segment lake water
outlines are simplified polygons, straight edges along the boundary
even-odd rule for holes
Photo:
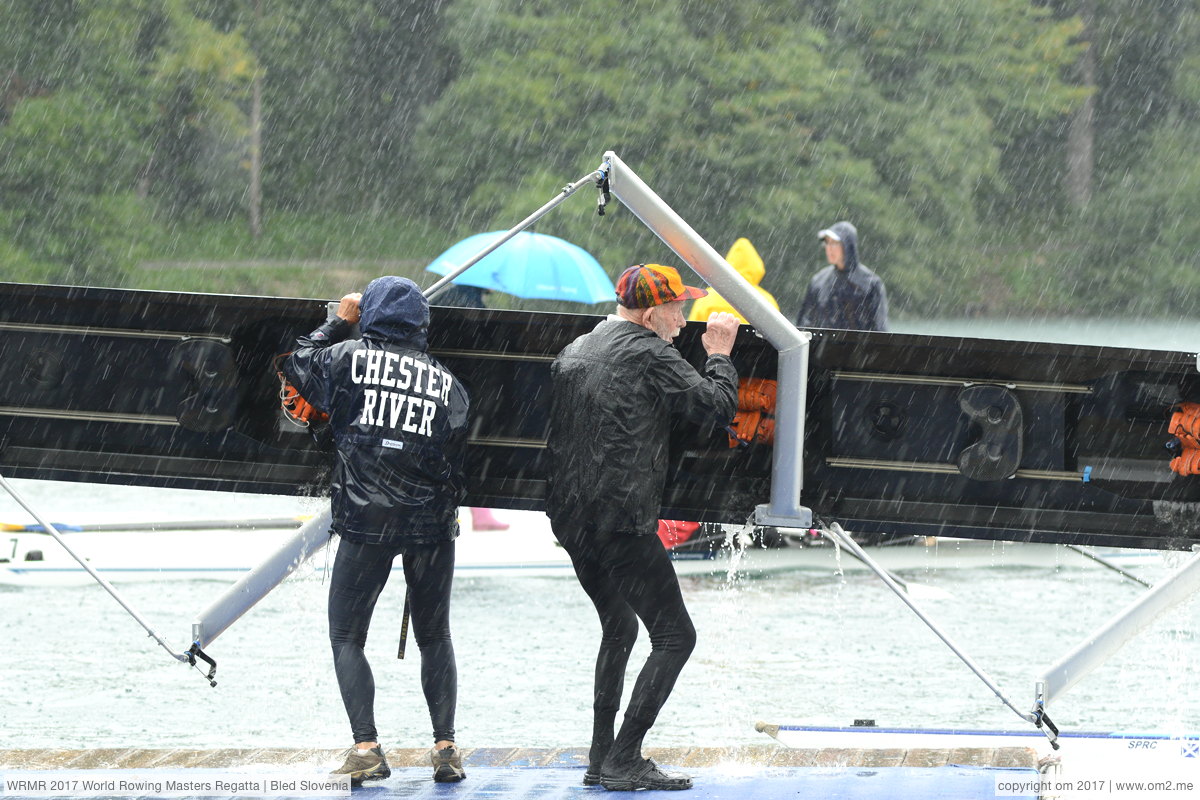
[[[334,679],[326,637],[324,584],[319,572],[300,570],[207,648],[219,663],[217,688],[167,654],[98,586],[0,589],[0,671],[4,690],[0,748],[163,747],[342,747],[350,740]],[[723,746],[766,742],[753,728],[755,721],[845,725],[865,716],[884,726],[1020,728],[1020,721],[892,594],[872,575],[796,572],[756,578],[722,576],[683,579],[683,592],[699,632],[699,645],[647,742],[648,746]],[[458,740],[465,746],[586,746],[590,732],[590,686],[599,623],[574,578],[515,577],[457,579],[452,619],[460,673]],[[1103,570],[1004,567],[904,572],[903,577],[942,590],[921,604],[943,629],[993,677],[1020,710],[1031,706],[1035,677],[1108,617],[1146,591]],[[1192,600],[1142,634],[1058,701],[1050,713],[1063,730],[1200,731],[1200,604]],[[313,500],[15,480],[18,490],[47,517],[72,521],[270,517],[314,512]],[[427,746],[429,723],[420,692],[415,646],[405,661],[395,659],[404,592],[398,582],[383,594],[367,647],[377,679],[377,717],[382,739],[389,748]],[[122,594],[177,650],[188,643],[192,618],[227,586],[214,580],[121,585]],[[8,496],[1,496],[0,522],[31,522]],[[1183,556],[1171,553],[1150,568],[1155,578]],[[639,665],[648,649],[643,635],[631,663]]]
[[[1184,319],[1071,318],[1057,319],[899,319],[891,321],[892,332],[1024,341],[1053,342],[1099,346],[1114,346],[1196,353],[1200,350],[1200,315]]]

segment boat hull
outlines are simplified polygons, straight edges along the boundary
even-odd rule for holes
[[[1200,476],[1176,476],[1169,469],[1167,420],[1178,402],[1200,400],[1196,354],[915,335],[815,330],[809,361],[802,500],[820,519],[840,521],[856,531],[1184,550],[1200,542]],[[326,301],[0,284],[0,468],[5,476],[286,494],[326,494],[330,458],[316,437],[282,417],[274,358],[326,318]],[[434,307],[430,348],[471,390],[474,417],[467,461],[470,505],[532,510],[543,508],[550,363],[562,347],[598,323],[592,316]],[[663,517],[738,524],[771,496],[771,443],[732,448],[724,432],[681,427],[674,431]],[[740,376],[776,379],[776,351],[744,325],[733,353]],[[676,342],[687,359],[703,363],[702,324],[690,324]]]

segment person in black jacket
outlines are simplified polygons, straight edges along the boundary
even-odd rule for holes
[[[331,576],[328,615],[336,676],[356,744],[337,773],[348,774],[353,785],[391,775],[374,724],[374,678],[363,651],[372,613],[397,555],[402,556],[415,636],[421,655],[421,682],[433,725],[434,749],[431,754],[436,782],[453,782],[466,776],[453,738],[458,676],[448,620],[457,527],[457,507],[463,495],[463,461],[470,403],[463,385],[428,353],[429,305],[414,281],[392,276],[373,280],[361,295],[348,293],[341,301],[335,317],[301,340],[283,366],[285,376],[310,404],[328,413],[336,450],[331,492],[333,529],[341,538]],[[347,339],[354,322],[359,322],[362,339]]]
[[[580,583],[598,611],[603,632],[595,671],[593,735],[584,783],[614,790],[691,788],[690,777],[663,772],[641,753],[642,741],[668,697],[695,644],[696,636],[670,560],[656,533],[667,468],[669,428],[673,418],[684,418],[703,425],[727,425],[737,410],[737,374],[730,357],[738,328],[735,316],[721,311],[710,316],[702,342],[709,357],[701,374],[670,343],[685,325],[684,303],[707,292],[684,285],[676,269],[649,263],[628,268],[617,281],[617,311],[564,349],[552,365],[552,408],[549,426],[547,508],[555,535],[569,554]],[[613,735],[630,651],[637,635],[639,617],[649,632],[652,650],[637,679],[619,731]]]
[[[811,280],[797,320],[798,327],[805,328],[813,327],[875,331],[886,331],[888,324],[888,308],[885,288],[882,279],[859,261],[857,229],[850,222],[842,221],[820,231],[817,236],[823,244],[828,265],[817,273]]]

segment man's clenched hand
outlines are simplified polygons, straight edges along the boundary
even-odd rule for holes
[[[708,318],[706,331],[702,336],[701,340],[706,352],[710,355],[718,354],[731,355],[738,328],[739,322],[735,316],[727,312],[713,312]]]

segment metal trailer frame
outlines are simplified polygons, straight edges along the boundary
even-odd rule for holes
[[[778,352],[778,399],[770,503],[756,507],[754,521],[758,525],[805,529],[812,527],[812,511],[802,505],[803,451],[809,346],[813,334],[798,329],[767,301],[709,244],[612,151],[605,152],[601,167],[562,189],[559,195],[513,229],[500,243],[532,223],[586,183],[594,181],[600,190],[600,214],[610,192],[661,240],[736,309]],[[1046,705],[1114,653],[1137,632],[1200,588],[1200,552],[1190,561],[1048,669],[1036,683],[1034,708],[1026,715],[1016,710],[970,659],[951,646],[1008,707],[1040,728],[1045,725],[1051,741],[1057,748],[1057,730],[1045,713]],[[203,656],[202,650],[297,567],[328,542],[329,512],[325,512],[305,525],[286,545],[218,598],[193,622],[193,652]],[[431,294],[447,285],[452,279],[500,245],[496,243],[426,290]],[[947,640],[928,619],[936,634]],[[887,584],[886,574],[876,569]],[[868,565],[874,564],[864,552]]]
[[[803,450],[808,354],[811,333],[799,330],[770,304],[611,150],[604,154],[604,169],[612,193],[699,275],[711,285],[778,350],[778,396],[770,504],[757,507],[755,517],[756,524],[808,529],[812,524],[812,513],[799,502],[803,475]],[[1047,671],[1036,683],[1036,700],[1031,712],[1023,715],[1005,698],[996,685],[929,620],[847,536],[845,546],[851,547],[984,682],[1007,707],[1045,731],[1056,749],[1058,732],[1044,711],[1048,703],[1106,660],[1137,633],[1200,589],[1200,552],[1153,589],[1091,635]]]
[[[426,294],[434,294],[500,244],[539,218],[584,184],[595,181],[603,193],[610,191],[703,279],[716,289],[779,351],[778,402],[770,503],[756,508],[756,524],[807,529],[812,523],[812,512],[800,504],[803,473],[804,418],[807,392],[808,349],[811,334],[797,329],[651,189],[611,151],[607,151],[601,167],[562,189],[559,195],[483,251],[431,286]],[[193,649],[198,653],[326,543],[330,517],[327,511],[309,522],[264,563],[247,574],[198,615],[192,626]]]
[[[637,176],[612,150],[604,154],[604,169],[612,193],[702,278],[721,294],[778,352],[778,377],[770,504],[757,506],[755,522],[763,526],[810,528],[813,513],[802,505],[804,422],[806,407],[809,344],[813,334],[798,329],[775,308],[710,245]]]
[[[1046,706],[1107,660],[1132,638],[1160,617],[1200,590],[1200,549],[1164,579],[1108,621],[1087,635],[1071,650],[1044,671],[1035,683],[1035,697],[1030,719],[1035,722],[1045,717]]]

